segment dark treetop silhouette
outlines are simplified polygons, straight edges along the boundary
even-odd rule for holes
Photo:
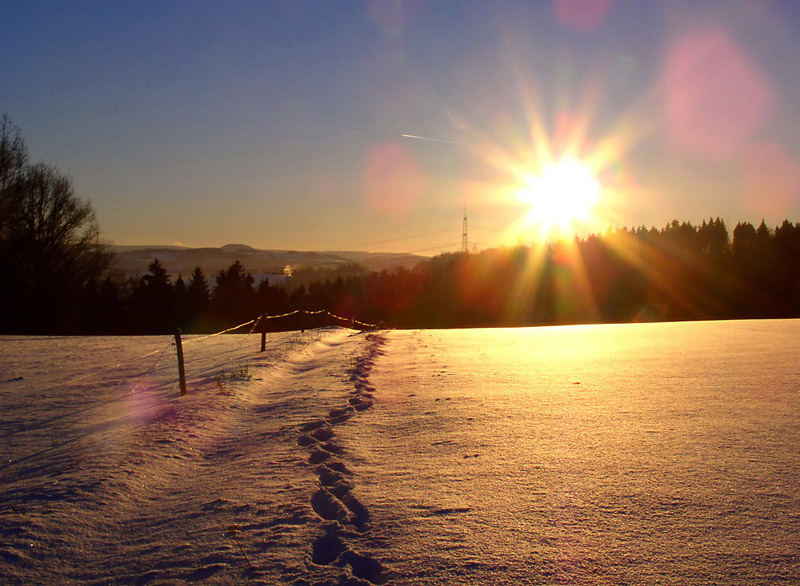
[[[215,331],[262,315],[281,314],[297,309],[319,310],[393,327],[475,327],[575,323],[800,316],[800,225],[785,221],[774,229],[739,222],[730,237],[723,221],[715,217],[698,226],[675,220],[661,228],[625,228],[571,240],[524,247],[486,250],[476,254],[444,254],[418,264],[415,268],[369,272],[355,264],[328,270],[299,271],[287,285],[274,285],[265,280],[257,284],[239,260],[217,273],[213,289],[198,266],[186,282],[181,274],[174,280],[157,258],[142,278],[125,280],[108,272],[110,256],[99,242],[99,229],[90,204],[74,196],[70,179],[48,164],[29,165],[26,148],[17,128],[3,115],[0,122],[0,333],[170,333],[179,325],[186,333]],[[290,319],[270,321],[270,329],[303,327],[303,323]]]

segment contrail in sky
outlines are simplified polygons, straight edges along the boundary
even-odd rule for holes
[[[471,144],[465,142],[424,136],[409,134],[401,134],[401,137],[412,139],[424,140],[428,141],[444,143],[465,146],[471,146]]]

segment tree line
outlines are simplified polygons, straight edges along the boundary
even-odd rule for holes
[[[402,328],[517,326],[524,325],[667,320],[787,317],[800,317],[800,223],[785,222],[773,229],[764,224],[738,223],[731,233],[720,218],[705,219],[700,225],[674,220],[662,228],[624,228],[565,241],[487,250],[472,254],[442,254],[409,268],[370,272],[354,264],[331,270],[300,271],[286,286],[256,281],[239,261],[208,278],[199,266],[189,276],[172,276],[156,258],[138,279],[122,279],[110,272],[112,256],[99,239],[99,228],[91,205],[74,194],[70,178],[51,165],[31,163],[18,129],[3,115],[0,124],[0,333],[81,334],[170,334],[176,326],[197,333],[216,331],[258,316],[282,314],[298,309],[323,310],[367,322]],[[301,320],[270,320],[270,329],[292,329],[306,325]]]
[[[255,280],[238,260],[209,279],[198,266],[190,276],[173,278],[156,258],[141,278],[124,280],[108,276],[86,280],[70,303],[69,319],[5,332],[139,334],[172,333],[177,325],[187,332],[207,334],[263,315],[277,315],[298,309],[325,310],[348,318],[400,328],[481,327],[610,322],[786,317],[800,317],[800,223],[785,221],[775,229],[739,222],[730,237],[724,222],[716,217],[697,226],[676,220],[662,228],[627,228],[556,243],[486,250],[475,254],[447,253],[419,263],[416,267],[370,272],[353,265],[334,271],[317,270],[287,285]],[[266,327],[273,330],[302,328],[304,323],[289,319],[270,321]],[[29,316],[42,308],[30,304]]]
[[[294,298],[299,307],[321,307],[339,314],[354,314],[364,321],[405,328],[518,326],[524,325],[710,319],[800,317],[800,224],[786,221],[772,230],[763,221],[756,227],[746,221],[738,223],[730,236],[723,220],[714,217],[697,225],[675,220],[661,228],[624,228],[562,242],[486,250],[477,254],[446,253],[421,263],[416,268],[357,274],[314,283]]]

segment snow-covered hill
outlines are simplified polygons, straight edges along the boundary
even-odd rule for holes
[[[171,246],[112,246],[111,250],[114,254],[113,269],[129,277],[136,277],[147,272],[149,264],[156,258],[175,279],[181,273],[186,280],[196,266],[200,266],[208,278],[221,269],[226,269],[238,259],[252,275],[283,275],[284,268],[288,266],[295,270],[304,269],[333,268],[350,263],[357,263],[370,270],[390,269],[398,266],[413,267],[426,257],[403,253],[375,253],[351,251],[318,252],[310,251],[262,250],[245,245],[232,244],[217,248],[190,248]]]

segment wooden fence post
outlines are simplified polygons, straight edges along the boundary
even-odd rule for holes
[[[181,332],[180,328],[176,328],[175,339],[178,363],[179,380],[181,395],[187,394],[187,388],[185,375],[184,360],[181,338]]]

